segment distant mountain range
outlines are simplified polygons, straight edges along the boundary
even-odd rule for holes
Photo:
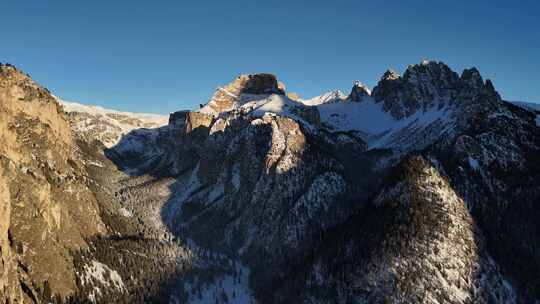
[[[59,100],[11,65],[0,65],[0,177],[0,248],[0,302],[71,303],[537,303],[540,297],[540,104],[503,101],[490,80],[484,80],[474,67],[457,74],[442,62],[426,61],[407,67],[402,76],[389,69],[372,90],[355,80],[349,94],[334,90],[310,99],[293,98],[273,74],[241,75],[227,85],[218,88],[208,102],[197,111],[177,111],[167,116],[121,112]]]
[[[85,138],[94,138],[100,140],[105,146],[110,147],[116,144],[124,134],[138,128],[155,128],[163,126],[168,123],[168,116],[164,115],[140,113],[123,112],[114,110],[107,109],[97,106],[85,105],[73,102],[70,102],[58,99],[58,102],[63,106],[63,110],[68,113],[72,125],[72,129],[75,130],[77,135],[81,135]]]

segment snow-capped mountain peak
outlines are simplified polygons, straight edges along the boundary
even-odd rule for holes
[[[316,106],[318,105],[331,103],[340,102],[344,101],[347,97],[341,90],[337,89],[335,90],[329,91],[321,95],[314,97],[310,99],[303,100],[300,100],[300,102],[306,105],[312,106]]]
[[[377,148],[392,147],[404,151],[414,148],[421,148],[431,143],[444,134],[454,133],[455,128],[474,116],[476,112],[497,111],[502,107],[500,97],[489,80],[483,80],[477,69],[473,68],[465,70],[460,76],[443,63],[434,61],[424,61],[419,64],[409,65],[402,77],[392,70],[386,71],[372,93],[360,82],[355,82],[347,101],[362,101],[337,103],[325,102],[310,102],[310,105],[316,106],[320,113],[322,124],[333,130],[359,132],[370,147]]]
[[[356,80],[353,84],[349,98],[352,101],[356,102],[360,102],[364,97],[372,95],[371,94],[371,90],[359,80]]]
[[[400,78],[401,76],[396,72],[392,69],[389,69],[382,75],[381,80],[394,80]]]

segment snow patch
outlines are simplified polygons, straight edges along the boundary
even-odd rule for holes
[[[315,106],[329,103],[333,103],[343,101],[347,98],[347,96],[339,90],[333,90],[319,96],[314,97],[310,99],[305,100],[301,99],[299,101],[304,104],[310,106]]]
[[[182,185],[179,188],[174,190],[173,196],[169,205],[165,207],[164,211],[166,220],[164,221],[171,227],[175,218],[180,216],[183,205],[184,202],[201,187],[201,183],[198,178],[199,167],[200,163],[197,163],[196,167],[191,171],[184,182],[178,184]]]
[[[89,264],[84,265],[84,272],[81,277],[81,281],[83,286],[94,282],[98,282],[102,285],[109,288],[111,287],[125,293],[126,289],[124,283],[121,277],[118,272],[110,268],[106,265],[98,261],[94,260]],[[93,286],[93,290],[89,294],[89,301],[96,303],[96,297],[102,294],[101,290],[99,286]]]
[[[89,160],[85,162],[87,164],[102,168],[105,166],[100,162]]]
[[[317,106],[321,116],[321,120],[334,130],[339,131],[346,131],[357,130],[368,133],[373,134],[381,133],[390,128],[397,122],[391,115],[383,110],[381,104],[375,103],[374,99],[370,97],[366,97],[360,102],[348,102],[324,104]]]
[[[124,207],[121,207],[119,210],[119,212],[122,216],[127,217],[132,217],[133,213]]]
[[[470,156],[468,158],[469,165],[475,170],[478,170],[479,169],[479,165],[478,160],[477,160],[474,158]]]
[[[218,183],[210,192],[208,196],[208,202],[212,202],[220,198],[224,195],[225,191],[225,188],[223,183]]]
[[[347,102],[324,104],[317,106],[321,117],[321,121],[330,128],[336,131],[358,131],[365,135],[363,139],[368,142],[368,148],[380,148],[399,147],[406,148],[407,142],[412,145],[417,144],[421,145],[430,136],[436,136],[448,130],[452,121],[451,117],[451,110],[448,108],[433,108],[425,111],[419,110],[412,115],[401,119],[396,119],[389,113],[383,110],[381,103],[376,103],[374,99],[370,96],[366,96],[359,102]],[[414,136],[417,142],[413,142],[405,140]]]
[[[236,277],[230,274],[226,274],[221,276],[209,283],[205,283],[195,291],[193,283],[187,283],[183,286],[188,295],[186,303],[191,304],[224,303],[249,304],[256,303],[256,302],[249,288],[249,279],[250,269],[235,261],[235,271],[238,275]]]
[[[232,173],[231,181],[236,191],[238,191],[240,188],[241,179],[240,172],[240,165],[237,163],[235,163],[232,169],[231,175]]]

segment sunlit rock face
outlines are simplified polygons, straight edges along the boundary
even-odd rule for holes
[[[6,177],[3,169],[0,169],[0,302],[9,303],[18,301],[21,302],[23,298],[23,293],[18,278],[17,270],[16,255],[12,248],[12,243],[9,230],[11,221],[11,207],[10,194]]]
[[[371,94],[371,92],[368,87],[363,84],[363,83],[359,81],[355,81],[351,90],[349,97],[350,100],[356,102],[360,102],[364,97],[372,95]]]
[[[7,298],[21,298],[19,286],[24,290],[22,296],[25,301],[39,300],[45,284],[62,298],[74,292],[76,287],[71,251],[87,246],[85,237],[102,233],[106,231],[100,217],[95,197],[88,187],[85,179],[84,160],[80,159],[68,121],[61,111],[61,107],[48,91],[35,83],[29,77],[12,66],[1,64],[0,69],[0,162],[1,179],[2,225],[0,233],[5,238],[7,229],[9,236],[9,247],[2,241],[2,258],[8,260],[4,265],[8,283],[4,283]]]
[[[242,104],[243,100],[243,95],[262,95],[277,94],[284,95],[285,93],[283,84],[279,84],[275,76],[271,74],[254,74],[252,75],[241,75],[229,84],[223,87],[218,87],[216,91],[206,106],[201,109],[202,112],[212,114],[216,114],[230,110]]]

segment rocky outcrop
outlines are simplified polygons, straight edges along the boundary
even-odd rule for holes
[[[477,101],[481,95],[500,99],[489,79],[485,83],[476,68],[465,70],[461,77],[442,62],[424,61],[419,64],[409,66],[402,77],[391,71],[385,73],[373,91],[372,95],[376,101],[382,103],[384,110],[390,113],[397,119],[405,118],[419,111],[425,111],[431,108],[441,108],[445,106]]]
[[[300,95],[298,93],[292,92],[287,92],[287,97],[291,99],[292,100],[297,101],[301,99]]]
[[[275,76],[271,74],[254,74],[252,75],[240,75],[232,82],[226,86],[222,87],[218,87],[216,91],[206,106],[199,111],[215,115],[222,112],[227,111],[239,106],[242,102],[242,95],[260,95],[277,94],[284,95],[285,93],[283,83],[280,86]]]
[[[349,96],[349,100],[355,102],[359,102],[361,101],[363,97],[372,95],[371,94],[371,92],[368,87],[361,82],[359,81],[355,81],[351,90],[351,92]]]
[[[460,98],[466,99],[470,99],[473,101],[480,96],[486,96],[497,99],[500,99],[500,95],[496,91],[491,81],[488,79],[486,79],[485,83],[479,71],[475,68],[471,68],[464,70],[460,78],[460,87],[459,85],[460,92],[458,93]]]
[[[8,281],[6,292],[0,298],[20,298],[20,290],[17,286],[19,282],[25,298],[38,302],[43,296],[42,291],[47,289],[53,297],[56,293],[62,298],[75,292],[75,275],[71,252],[86,246],[85,237],[105,232],[105,228],[100,218],[99,211],[94,194],[89,190],[85,180],[87,175],[72,135],[69,123],[56,100],[49,92],[32,81],[28,76],[11,66],[0,65],[0,148],[1,196],[0,201],[2,206],[0,238],[4,238],[2,242],[2,258],[8,260],[4,265]],[[9,247],[5,243],[6,228],[9,232]]]
[[[303,119],[311,125],[317,127],[317,128],[321,127],[320,113],[319,112],[317,108],[313,107],[306,107],[299,105],[289,110],[291,111],[290,112],[297,115],[301,118]]]
[[[168,125],[171,126],[177,127],[184,126],[186,118],[190,111],[188,110],[180,110],[182,111],[177,111],[170,114],[169,116]]]
[[[212,115],[196,112],[189,112],[186,116],[186,133],[190,133],[198,129],[204,129],[208,130],[208,129],[211,125],[214,119]]]
[[[7,181],[2,168],[0,168],[0,301],[3,303],[8,303],[23,302],[23,292],[19,280],[17,272],[18,268],[15,254],[12,247],[12,242],[9,229],[11,220],[11,207],[10,194]]]
[[[385,73],[373,91],[373,95],[377,102],[382,102],[384,110],[392,114],[397,119],[409,116],[417,111],[426,109],[440,103],[446,102],[456,94],[455,90],[459,79],[458,75],[441,62],[424,61],[420,64],[409,66],[402,77],[391,71]]]

